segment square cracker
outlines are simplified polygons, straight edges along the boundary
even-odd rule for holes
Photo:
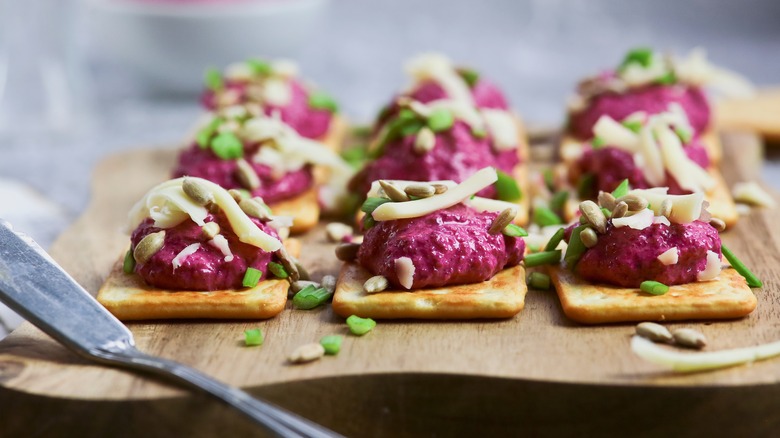
[[[355,315],[380,319],[398,319],[402,318],[423,319],[464,319],[487,318],[509,318],[520,312],[524,306],[524,299],[527,291],[524,268],[520,266],[504,269],[489,280],[480,283],[425,289],[414,291],[391,290],[368,294],[363,289],[363,283],[373,275],[355,263],[345,263],[340,272],[332,305],[334,312],[343,317]]]
[[[274,215],[283,216],[293,216],[293,226],[290,229],[291,233],[296,234],[305,232],[313,228],[317,224],[320,214],[320,209],[317,196],[317,188],[312,186],[309,190],[293,198],[275,203],[269,205]]]
[[[345,139],[348,127],[348,125],[342,116],[338,114],[333,114],[328,131],[321,137],[317,139],[334,152],[339,152],[341,149]]]
[[[124,273],[122,259],[113,268],[97,295],[97,300],[120,320],[173,319],[192,319],[196,318],[219,319],[266,319],[274,316],[283,310],[287,299],[289,284],[286,280],[263,280],[255,288],[238,290],[196,291],[173,291],[156,289],[148,285],[137,275]],[[296,257],[300,254],[301,244],[298,239],[288,239],[283,243],[288,253]]]
[[[742,317],[753,311],[757,303],[754,295],[743,277],[732,268],[724,269],[716,280],[672,286],[666,294],[658,296],[647,294],[638,289],[589,283],[567,269],[560,266],[551,266],[547,268],[557,291],[563,310],[567,317],[578,322],[589,324],[640,321],[659,321],[705,319],[725,319]]]

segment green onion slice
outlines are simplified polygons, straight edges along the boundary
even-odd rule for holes
[[[215,155],[224,160],[236,159],[243,157],[243,145],[240,139],[234,134],[230,132],[223,132],[214,137],[211,142],[211,148]]]
[[[391,201],[390,199],[378,197],[369,197],[364,202],[361,207],[361,211],[366,213],[369,215],[378,207],[383,204]]]
[[[309,107],[315,109],[319,109],[326,110],[332,113],[338,113],[338,105],[334,99],[327,94],[321,91],[317,91],[310,94],[308,99]]]
[[[134,270],[136,264],[133,253],[132,249],[130,249],[126,252],[123,264],[123,272],[127,274],[133,274]]]
[[[684,145],[690,142],[692,138],[692,134],[690,130],[683,128],[679,128],[679,127],[675,129],[675,132],[678,136]]]
[[[587,248],[581,240],[580,234],[588,225],[581,225],[573,229],[564,258],[564,260],[569,269],[573,270],[581,257],[585,252]]]
[[[565,228],[561,227],[555,232],[547,243],[544,249],[546,251],[554,251],[563,239],[565,235]]]
[[[615,199],[619,198],[626,195],[631,190],[628,179],[624,179],[613,191],[612,194]]]
[[[549,276],[543,273],[539,272],[532,272],[528,278],[528,285],[533,288],[540,290],[549,290],[551,286],[551,280]]]
[[[254,59],[249,59],[245,62],[250,68],[254,75],[262,76],[266,76],[272,74],[272,68],[271,64],[267,61],[259,59],[253,58]]]
[[[433,111],[430,115],[427,120],[427,124],[430,129],[434,132],[440,132],[448,130],[453,126],[454,122],[454,117],[452,113],[448,110],[444,109],[438,109]]]
[[[293,296],[293,304],[297,309],[309,310],[317,307],[327,302],[333,295],[328,289],[321,287],[317,287],[313,285],[308,285]]]
[[[545,226],[561,224],[563,223],[562,219],[554,212],[549,208],[541,205],[534,208],[533,213],[533,222],[540,226]]]
[[[619,68],[621,70],[633,63],[639,64],[643,67],[648,67],[652,61],[653,55],[653,51],[651,48],[641,47],[629,51],[624,58]]]
[[[754,288],[758,288],[763,287],[763,282],[753,273],[734,255],[732,251],[722,244],[721,249],[724,256],[735,270],[746,279],[749,287]]]
[[[363,217],[362,222],[362,226],[363,230],[367,230],[371,228],[376,225],[376,221],[371,214],[367,214]]]
[[[569,197],[569,192],[564,190],[565,191],[560,191],[555,193],[552,197],[550,201],[550,207],[554,212],[558,213],[562,212],[565,204]]]
[[[244,276],[242,282],[243,287],[250,288],[257,286],[263,274],[263,272],[255,268],[249,267],[246,271]]]
[[[656,80],[655,82],[662,85],[671,85],[676,83],[677,82],[677,78],[673,70],[671,70]]]
[[[264,340],[264,336],[261,329],[257,328],[258,329],[249,329],[244,332],[245,338],[245,346],[258,346],[263,344]]]
[[[339,335],[328,335],[320,338],[320,343],[323,347],[326,355],[335,355],[339,353],[340,349],[343,339],[343,337]]]
[[[588,173],[584,173],[581,177],[578,183],[577,192],[579,199],[589,199],[595,197],[596,174]]]
[[[592,148],[595,149],[599,149],[605,146],[606,142],[603,138],[599,137],[594,137],[591,143]]]
[[[361,318],[356,315],[352,315],[345,319],[351,333],[358,336],[362,336],[369,332],[376,326],[376,322],[370,318]]]
[[[543,176],[545,184],[550,191],[555,191],[554,174],[552,169],[550,168],[546,168],[543,172]]]
[[[644,292],[653,295],[662,295],[667,293],[670,287],[660,282],[654,281],[643,281],[640,285],[640,289]]]
[[[628,120],[622,122],[622,125],[630,130],[635,133],[639,133],[641,130],[642,126],[642,122],[638,120]]]
[[[289,274],[281,264],[274,262],[268,262],[268,268],[269,272],[278,278],[283,279],[288,278]]]
[[[527,237],[528,235],[527,231],[521,227],[515,224],[509,224],[501,231],[504,235],[512,237]]]
[[[199,146],[203,149],[208,148],[210,141],[212,137],[224,120],[220,117],[216,117],[210,121],[208,125],[205,126],[199,130],[196,136],[196,141]]]
[[[553,264],[557,264],[560,262],[561,254],[561,250],[554,250],[552,251],[547,251],[536,253],[526,255],[523,260],[525,267],[533,267],[537,266]]]
[[[497,176],[497,180],[494,184],[497,194],[497,198],[504,201],[513,202],[519,201],[522,197],[522,192],[516,180],[510,175],[500,170],[496,169]]]
[[[464,68],[457,69],[459,74],[471,89],[475,86],[479,79],[479,73],[473,70]]]
[[[224,86],[224,82],[220,71],[215,68],[210,68],[206,70],[204,77],[205,83],[208,88],[213,91],[221,90]]]
[[[368,159],[367,148],[366,146],[355,146],[341,151],[341,157],[354,168],[358,169],[362,168],[363,164]]]

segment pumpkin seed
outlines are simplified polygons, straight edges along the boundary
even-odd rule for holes
[[[389,285],[388,279],[381,275],[377,275],[370,278],[364,283],[363,288],[365,292],[369,293],[373,293],[380,292],[386,289]]]
[[[253,199],[243,199],[238,202],[240,209],[248,216],[253,217],[261,220],[265,220],[270,219],[268,212],[263,205],[262,205],[257,201]]]
[[[184,178],[182,184],[182,188],[185,194],[198,204],[204,206],[209,204],[214,201],[213,193],[202,183],[196,179],[190,178]]]
[[[336,284],[337,280],[335,276],[331,275],[325,275],[321,280],[321,286],[331,293],[335,292]]]
[[[261,182],[254,168],[244,159],[242,158],[236,160],[237,166],[235,175],[240,184],[248,190],[252,191],[260,187]]]
[[[668,218],[671,214],[672,210],[672,203],[671,199],[668,199],[668,198],[663,200],[660,206],[659,211],[660,215]]]
[[[228,192],[234,200],[238,203],[243,199],[244,199],[244,195],[240,190],[236,189],[229,189]]]
[[[606,217],[597,204],[592,201],[584,201],[580,204],[579,208],[582,214],[590,224],[594,227],[596,231],[602,234],[606,233]]]
[[[324,347],[319,343],[308,343],[310,344],[305,344],[295,349],[288,358],[291,363],[298,364],[311,362],[321,358],[325,353]]]
[[[361,245],[354,243],[342,243],[337,246],[335,250],[336,257],[340,260],[347,262],[354,261],[357,257],[357,255]]]
[[[504,228],[508,225],[513,222],[517,214],[517,210],[514,208],[507,208],[500,212],[494,220],[488,230],[488,234],[497,234],[501,233]]]
[[[629,211],[640,211],[646,209],[650,203],[646,199],[633,194],[628,194],[617,199],[618,202],[626,202]]]
[[[622,201],[617,203],[615,208],[612,212],[612,218],[620,218],[625,217],[628,212],[628,206],[624,201],[623,203]]]
[[[710,219],[710,225],[714,227],[718,232],[722,232],[726,229],[726,225],[724,221],[718,218],[714,217]]]
[[[654,342],[664,342],[668,343],[673,341],[673,336],[667,328],[659,324],[651,322],[644,322],[636,325],[636,334]]]
[[[432,150],[435,146],[436,139],[434,133],[431,129],[427,127],[422,127],[415,137],[414,150],[417,154],[421,155],[426,153]]]
[[[388,198],[395,202],[402,202],[409,201],[409,198],[404,191],[400,190],[398,187],[391,183],[383,180],[379,180],[380,185],[384,191]]]
[[[611,211],[615,208],[616,204],[616,200],[611,193],[607,192],[600,191],[598,197],[598,204],[603,207]]]
[[[584,228],[580,234],[580,238],[582,242],[587,248],[591,248],[595,246],[598,242],[598,237],[595,231],[591,228]]]
[[[448,189],[448,187],[446,185],[442,184],[432,184],[435,190],[435,194],[440,194],[445,193]]]
[[[284,246],[283,246],[274,253],[288,274],[288,279],[291,283],[300,280],[300,273],[296,266],[295,261],[287,252]]]
[[[142,239],[136,246],[133,252],[133,255],[136,262],[142,264],[146,262],[163,247],[166,232],[163,230],[161,231],[149,234]]]
[[[213,239],[217,235],[219,234],[221,230],[219,226],[216,222],[207,222],[202,228],[202,233],[205,238],[209,240]]]
[[[672,335],[676,344],[683,347],[697,349],[703,348],[707,343],[705,336],[701,333],[695,330],[687,328],[681,328],[673,331]]]
[[[426,198],[434,195],[436,190],[432,185],[428,184],[410,184],[409,186],[405,187],[404,192],[410,197],[422,198]]]

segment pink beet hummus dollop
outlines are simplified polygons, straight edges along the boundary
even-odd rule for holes
[[[302,136],[313,139],[321,139],[327,134],[333,117],[329,110],[312,108],[309,104],[309,92],[298,80],[290,79],[292,94],[290,102],[284,106],[277,106],[266,103],[261,104],[265,113],[269,116],[278,111],[282,120]],[[225,85],[226,89],[237,91],[239,96],[238,104],[248,103],[249,99],[246,92],[247,84],[243,82],[226,81]],[[207,89],[202,96],[202,104],[208,109],[213,111],[218,107],[215,92]]]
[[[402,289],[395,268],[395,260],[402,257],[410,257],[415,267],[412,289],[481,282],[489,279],[504,268],[515,266],[523,259],[525,244],[522,239],[498,234],[489,234],[488,229],[498,214],[488,212],[480,213],[462,204],[417,218],[378,222],[365,233],[363,242],[358,253],[358,263],[375,275],[384,275],[395,288]]]
[[[486,80],[480,78],[471,89],[474,105],[478,108],[485,108],[505,110],[509,109],[506,98],[500,90],[492,83]],[[419,84],[407,95],[412,98],[423,103],[428,103],[436,100],[447,99],[451,97],[447,93],[444,88],[437,83],[432,81],[426,81]]]
[[[263,272],[263,278],[267,277],[267,265],[273,258],[273,254],[251,245],[241,242],[233,231],[228,220],[223,213],[207,215],[206,222],[215,222],[220,226],[221,234],[225,237],[234,256],[231,261],[225,261],[225,256],[218,248],[209,244],[200,227],[191,220],[187,220],[176,226],[165,230],[164,246],[145,263],[137,263],[134,270],[147,284],[161,289],[206,291],[243,288],[242,281],[248,267],[252,267]],[[154,226],[154,221],[148,218],[133,231],[131,238],[133,249],[146,235],[163,230]],[[183,249],[193,243],[201,243],[200,248],[194,253],[188,256],[178,268],[174,269],[172,261]],[[268,234],[278,239],[277,231],[255,218],[250,218],[258,227]]]
[[[625,226],[616,229],[609,220],[606,234],[600,235],[596,246],[587,250],[576,265],[575,272],[585,279],[595,283],[604,283],[624,287],[639,287],[642,282],[648,280],[657,281],[667,285],[672,285],[696,282],[698,273],[704,270],[706,266],[707,250],[721,255],[721,242],[717,231],[710,224],[700,221],[696,221],[686,224],[654,224],[642,230],[638,230]],[[659,255],[676,246],[679,252],[678,264],[665,265],[657,259]]]

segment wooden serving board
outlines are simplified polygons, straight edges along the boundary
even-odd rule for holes
[[[673,433],[677,436],[735,432],[770,433],[780,420],[780,359],[706,373],[677,375],[641,360],[630,352],[629,341],[635,325],[582,326],[565,319],[554,292],[528,292],[525,310],[510,320],[449,322],[379,321],[374,331],[363,337],[349,336],[343,319],[334,315],[328,306],[310,311],[287,309],[278,317],[264,321],[162,321],[129,324],[140,350],[183,362],[231,384],[239,386],[343,433],[351,436],[482,435],[513,432],[599,434]],[[57,344],[27,323],[0,343],[0,436],[72,434],[82,436],[175,436],[249,436],[255,431],[243,418],[205,397],[137,374],[89,363]],[[175,150],[138,150],[111,157],[99,165],[94,176],[93,199],[86,212],[51,247],[53,257],[86,288],[94,294],[128,242],[121,229],[130,206],[153,185],[165,179],[173,163]],[[723,239],[763,280],[766,288],[757,291],[758,309],[741,320],[667,324],[671,327],[691,326],[707,335],[712,350],[752,345],[779,339],[780,243],[775,211],[755,210]],[[730,183],[757,178],[761,147],[753,135],[726,134],[725,176]],[[302,260],[316,278],[337,272],[339,266],[321,227],[306,236]],[[292,349],[328,334],[345,334],[341,354],[308,364],[288,365],[285,358]],[[249,348],[243,346],[243,330],[260,326],[266,335],[264,346]],[[535,148],[537,157],[548,153],[547,149]],[[681,423],[697,429],[679,429]]]

